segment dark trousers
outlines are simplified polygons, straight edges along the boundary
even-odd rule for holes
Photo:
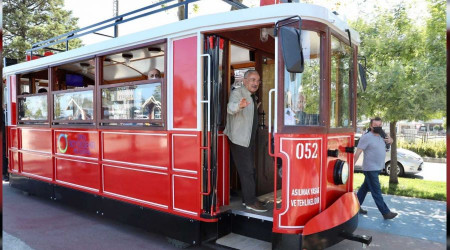
[[[233,160],[235,165],[237,169],[240,180],[242,190],[243,198],[243,202],[247,205],[251,205],[256,202],[255,179],[254,148],[255,150],[254,144],[247,147],[240,146],[235,144],[230,141],[230,148]]]
[[[366,196],[368,191],[370,191],[375,202],[381,214],[388,214],[390,211],[386,204],[385,203],[381,193],[381,188],[379,180],[379,177],[380,171],[363,171],[365,178],[363,183],[359,189],[357,193],[357,196],[360,204],[362,205]]]

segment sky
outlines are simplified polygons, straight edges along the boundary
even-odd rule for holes
[[[113,0],[65,0],[65,9],[72,11],[72,16],[79,18],[78,24],[80,28],[108,19],[113,17]],[[132,33],[169,23],[177,21],[176,8],[174,8],[166,12],[161,12],[151,17],[140,18],[139,21],[132,21],[119,26],[119,36]],[[197,2],[199,9],[197,13],[193,13],[193,6],[189,4],[189,17],[193,17],[203,15],[221,12],[229,11],[231,6],[220,0],[204,0]],[[158,0],[119,0],[119,15],[156,3]],[[97,35],[90,35],[83,39],[82,38],[84,44],[89,44],[108,39]],[[253,6],[259,6],[259,0],[244,0],[244,4],[250,7]],[[113,35],[113,29],[109,29],[101,32],[109,35]],[[89,9],[85,7],[89,5]],[[145,13],[146,11],[140,13]]]
[[[336,10],[344,20],[355,20],[361,16],[368,18],[375,16],[378,11],[375,9],[375,3],[383,8],[387,9],[404,0],[352,0],[340,1],[341,5],[336,5],[337,0],[300,0],[300,2],[307,2],[312,3],[326,7],[331,10]],[[72,11],[72,16],[79,18],[78,24],[80,28],[108,19],[113,17],[113,0],[65,0],[65,9]],[[119,34],[120,36],[148,29],[154,27],[177,21],[176,7],[171,10],[166,12],[161,12],[151,17],[142,18],[137,21],[132,21],[119,26]],[[189,16],[191,17],[229,11],[231,6],[220,0],[202,0],[197,2],[199,11],[193,12],[192,3],[190,6]],[[119,15],[156,3],[159,0],[119,0]],[[426,6],[425,0],[410,0],[406,2],[415,7],[408,12],[411,18],[418,21],[423,20],[424,10]],[[110,38],[95,35],[89,35],[81,38],[85,45],[99,42]],[[244,4],[250,7],[259,7],[260,0],[244,0]],[[113,35],[113,29],[110,28],[100,32],[109,35]]]

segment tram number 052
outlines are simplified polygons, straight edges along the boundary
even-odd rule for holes
[[[317,149],[318,151],[318,143],[298,143],[296,147],[296,158],[299,159],[313,159],[318,158]]]

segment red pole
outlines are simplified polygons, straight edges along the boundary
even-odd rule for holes
[[[279,4],[280,2],[280,0],[260,0],[260,6],[271,5],[275,4]]]

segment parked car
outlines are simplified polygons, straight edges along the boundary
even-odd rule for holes
[[[423,158],[419,155],[409,150],[401,148],[397,148],[397,159],[398,165],[397,172],[398,176],[403,176],[406,174],[416,174],[422,170],[423,162]],[[385,167],[382,171],[389,176],[391,165],[390,167],[391,154],[390,150],[387,150],[385,160]],[[359,158],[355,165],[355,170],[362,170],[362,165],[364,156],[362,152]],[[362,134],[355,134],[355,145],[356,147]]]

